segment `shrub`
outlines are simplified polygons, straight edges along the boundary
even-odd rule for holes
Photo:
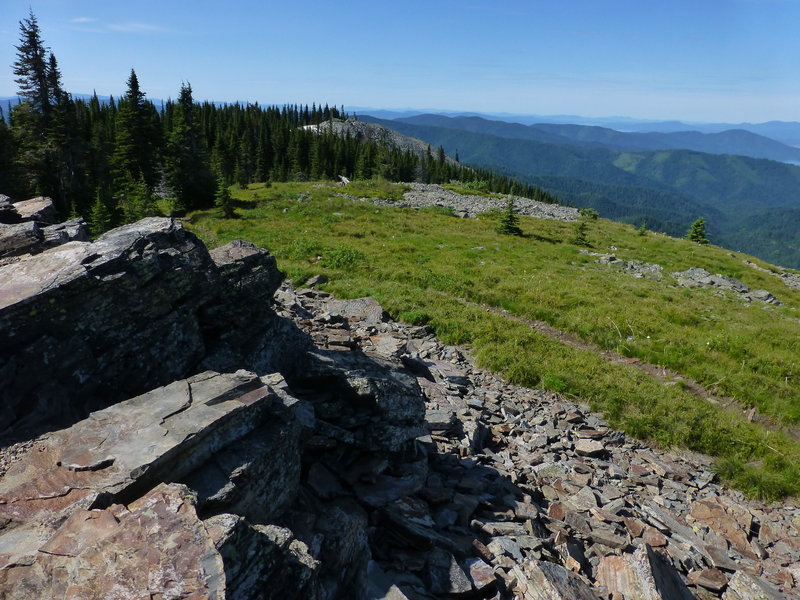
[[[336,269],[344,269],[352,267],[365,260],[366,256],[362,253],[351,248],[342,246],[333,249],[326,253],[323,260],[323,266]]]

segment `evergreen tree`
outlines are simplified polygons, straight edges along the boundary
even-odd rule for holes
[[[118,189],[117,199],[117,206],[121,213],[124,223],[130,223],[149,216],[153,216],[157,213],[155,202],[151,189],[147,184],[142,175],[136,179],[128,178]]]
[[[692,225],[686,236],[686,238],[699,244],[708,244],[709,240],[707,236],[705,219],[703,217],[699,217]]]
[[[221,209],[224,218],[231,218],[235,216],[232,198],[224,177],[220,175],[217,180],[217,186],[215,198],[215,205]]]
[[[138,79],[133,68],[127,82],[127,91],[119,103],[116,122],[116,135],[113,162],[116,178],[123,186],[142,178],[146,184],[151,187],[156,183],[155,154],[156,136],[152,126],[154,110],[146,104],[144,93],[140,89]]]
[[[176,211],[192,209],[210,205],[213,196],[214,182],[209,165],[208,153],[200,127],[197,111],[192,96],[191,87],[189,83],[182,85],[177,103],[173,106],[169,104],[166,112],[171,118],[171,129],[167,135],[167,149],[165,159],[165,166],[167,183],[175,200]]]
[[[575,223],[574,232],[571,242],[576,245],[589,247],[591,244],[587,236],[588,228],[588,224],[586,218],[582,218]]]
[[[20,28],[20,44],[15,47],[17,51],[17,58],[13,66],[13,70],[18,88],[18,93],[22,100],[30,104],[34,111],[46,120],[49,116],[51,101],[48,72],[48,52],[44,45],[37,19],[31,9],[28,17],[19,22]]]
[[[110,229],[112,224],[112,214],[108,207],[102,199],[98,192],[94,203],[91,208],[90,215],[88,221],[91,233],[95,237]]]
[[[508,235],[522,236],[523,232],[519,226],[519,219],[516,213],[514,203],[513,197],[509,196],[505,210],[501,218],[497,231],[498,233]]]

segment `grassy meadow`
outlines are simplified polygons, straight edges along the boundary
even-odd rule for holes
[[[458,219],[439,207],[419,210],[382,207],[341,196],[401,198],[404,186],[381,181],[354,182],[345,188],[331,183],[277,183],[230,189],[237,201],[236,218],[223,220],[216,209],[187,215],[187,226],[213,247],[240,237],[272,251],[280,267],[297,285],[319,272],[331,280],[324,288],[339,297],[373,296],[394,316],[409,323],[429,325],[444,342],[468,345],[480,365],[503,374],[511,383],[548,388],[589,404],[616,427],[669,448],[685,448],[713,455],[721,478],[751,495],[771,499],[800,494],[800,442],[790,434],[800,428],[800,292],[787,287],[777,278],[744,265],[744,257],[768,268],[756,259],[713,246],[703,246],[602,219],[588,221],[589,250],[663,265],[663,281],[636,279],[612,266],[599,264],[569,241],[574,237],[575,223],[520,217],[524,238],[496,234],[498,214],[486,213],[478,219]],[[698,382],[715,394],[734,398],[740,407],[753,407],[773,424],[769,429],[747,421],[742,410],[720,407],[692,395],[680,384],[663,384],[631,366],[607,362],[597,352],[569,347],[516,321],[486,310],[482,305],[496,307],[523,318],[541,320],[606,350],[669,368]],[[668,274],[695,266],[736,278],[754,289],[768,289],[784,303],[780,307],[743,302],[731,293],[677,287]]]

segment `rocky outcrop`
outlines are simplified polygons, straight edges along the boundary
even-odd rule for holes
[[[393,206],[419,208],[435,206],[451,208],[456,216],[473,218],[484,212],[492,210],[503,210],[507,207],[508,196],[498,197],[490,197],[459,194],[435,184],[410,183],[410,191],[405,192],[402,201],[396,201],[389,199],[371,199],[375,204]],[[549,204],[522,197],[513,196],[514,206],[517,214],[540,218],[568,221],[578,221],[579,213],[577,209],[556,204]]]
[[[764,268],[744,258],[743,263],[752,268],[761,272],[780,278],[786,286],[796,290],[800,290],[800,273],[789,271],[778,271],[776,272],[772,270]]]
[[[636,278],[641,278],[650,279],[656,281],[661,281],[663,277],[663,267],[657,264],[644,262],[639,260],[625,261],[612,254],[599,253],[581,249],[579,253],[597,257],[596,262],[621,268],[622,271],[630,274]]]
[[[198,239],[170,219],[152,218],[108,232],[94,242],[70,242],[0,267],[0,399],[6,416],[2,428],[33,426],[44,418],[51,420],[80,417],[113,401],[124,399],[207,368],[232,371],[242,367],[258,367],[259,372],[279,371],[292,356],[291,336],[283,334],[278,348],[270,330],[281,330],[278,318],[267,306],[282,277],[271,254],[241,241],[215,251],[213,256]]]
[[[708,287],[735,292],[746,301],[751,302],[756,300],[770,304],[779,305],[783,304],[767,290],[752,290],[746,285],[740,281],[731,277],[719,274],[713,275],[704,269],[694,267],[682,272],[671,273],[672,277],[683,287]]]
[[[14,203],[6,196],[0,195],[0,265],[11,257],[40,252],[48,248],[72,241],[89,241],[88,229],[83,219],[78,218],[62,223],[56,223],[57,217],[55,206],[50,198],[40,197]]]
[[[238,527],[259,538],[266,535],[252,527],[285,511],[297,494],[300,476],[300,439],[312,417],[303,403],[287,394],[281,376],[261,378],[244,371],[229,375],[206,372],[95,413],[71,428],[50,434],[20,460],[0,479],[0,589],[6,598],[80,598],[141,597],[157,593],[169,598],[225,597],[226,564],[217,548],[224,547]],[[249,516],[251,520],[220,516],[226,509]],[[217,514],[208,526],[201,517],[213,509]],[[245,597],[257,597],[251,588]],[[274,543],[266,536],[266,547]]]
[[[419,139],[410,137],[376,123],[370,123],[359,121],[353,118],[349,118],[345,120],[333,120],[314,125],[306,125],[302,129],[319,133],[331,133],[343,137],[349,137],[366,141],[384,144],[391,148],[411,152],[420,157],[426,157],[431,150],[430,144]],[[451,164],[456,164],[455,160],[446,156],[445,160]]]

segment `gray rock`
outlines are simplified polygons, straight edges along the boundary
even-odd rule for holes
[[[17,202],[13,204],[15,210],[23,221],[36,221],[46,224],[51,224],[56,222],[57,218],[57,213],[52,199],[45,197],[37,197],[32,199]]]
[[[436,547],[429,555],[427,574],[427,582],[431,591],[437,594],[462,594],[472,590],[472,584],[452,554]]]
[[[43,240],[43,234],[38,223],[30,221],[13,224],[0,224],[0,259],[27,254],[34,252],[40,251]]]
[[[251,363],[262,372],[280,370],[268,360],[255,361],[241,354],[257,350],[279,362],[293,357],[287,335],[280,343],[267,333],[280,328],[266,303],[280,280],[273,257],[243,245],[227,253],[228,261],[215,264],[201,242],[170,219],[152,218],[108,232],[93,243],[70,242],[0,267],[0,399],[5,417],[0,429],[31,427],[46,419],[57,422],[84,417],[89,411],[202,370],[199,363],[205,356],[222,354],[235,343],[231,361],[215,360],[214,365],[238,369]]]
[[[90,242],[90,238],[87,223],[81,218],[77,218],[58,224],[46,226],[42,228],[43,240],[44,247],[50,247],[57,246],[72,241]]]
[[[599,600],[600,596],[577,575],[567,570],[562,566],[547,562],[534,560],[526,563],[523,568],[514,565],[513,572],[515,579],[515,591],[521,594],[524,600]]]
[[[728,587],[722,597],[723,600],[785,600],[787,597],[774,587],[766,582],[762,579],[749,574],[743,571],[737,571],[730,580]]]
[[[21,221],[21,217],[14,207],[10,197],[0,193],[0,224],[13,224]]]
[[[677,280],[678,284],[687,287],[712,287],[720,289],[727,290],[742,294],[748,292],[749,288],[742,282],[733,278],[719,274],[713,275],[704,269],[694,267],[685,271],[672,273],[671,276]]]

